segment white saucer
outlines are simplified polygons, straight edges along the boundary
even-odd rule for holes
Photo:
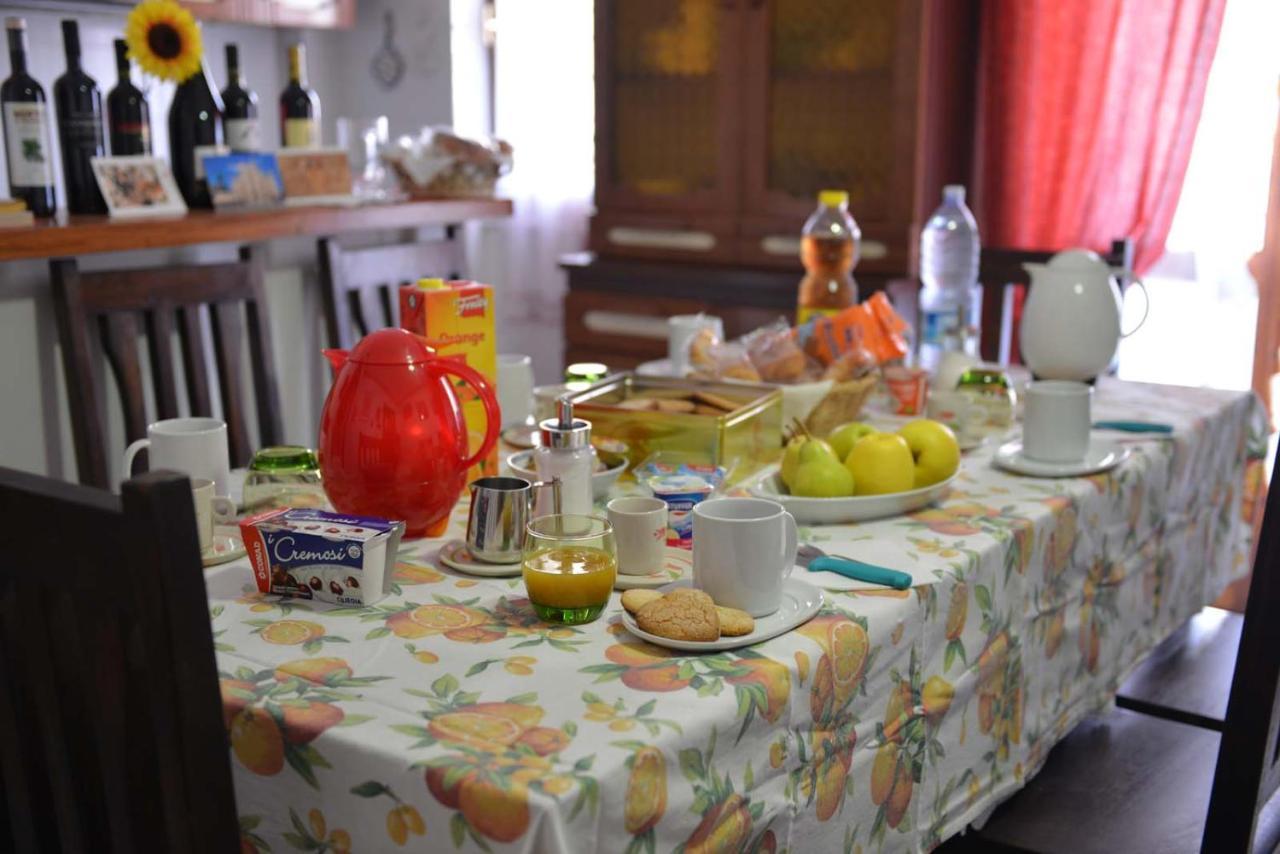
[[[646,575],[632,575],[617,573],[614,586],[615,590],[625,590],[639,588],[657,588],[690,576],[692,569],[692,551],[674,547],[667,546],[662,569],[655,573]]]
[[[215,530],[210,547],[202,553],[201,558],[203,567],[210,567],[229,562],[245,555],[246,551],[237,529],[228,528]]]
[[[631,614],[624,610],[621,616],[624,627],[632,634],[656,645],[684,651],[699,652],[721,651],[755,644],[785,633],[806,622],[816,614],[823,604],[823,591],[807,582],[792,577],[783,581],[781,606],[772,614],[755,619],[755,630],[747,635],[732,637],[722,637],[718,640],[705,642],[673,640],[648,633],[639,628]],[[693,586],[691,579],[662,587],[664,592],[673,588]]]
[[[998,467],[1015,473],[1037,477],[1076,477],[1103,472],[1115,467],[1129,457],[1130,450],[1127,446],[1100,438],[1093,438],[1085,457],[1079,461],[1064,463],[1048,462],[1030,459],[1022,455],[1022,441],[1016,440],[1002,445],[995,453],[992,463]]]
[[[497,564],[480,561],[472,556],[463,540],[453,540],[441,547],[438,556],[440,561],[451,568],[470,575],[489,577],[513,577],[521,574],[522,563],[518,562],[507,564]]]

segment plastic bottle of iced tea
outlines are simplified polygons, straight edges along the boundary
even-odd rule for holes
[[[858,302],[857,285],[851,274],[859,255],[861,231],[848,211],[848,193],[840,190],[823,190],[818,195],[818,207],[805,223],[802,233],[801,257],[806,273],[799,286],[797,324],[801,324],[816,316],[834,314]]]

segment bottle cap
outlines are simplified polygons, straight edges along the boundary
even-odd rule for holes
[[[569,396],[558,398],[557,405],[557,417],[542,421],[539,425],[540,438],[542,447],[554,449],[574,449],[590,447],[591,422],[580,419],[576,419],[573,414],[573,406]]]
[[[966,190],[964,185],[951,184],[943,187],[943,198],[961,202],[965,201]]]
[[[835,190],[827,189],[819,192],[818,197],[819,204],[829,207],[835,207],[846,206],[848,203],[848,193],[843,190]]]
[[[417,283],[418,288],[422,290],[441,290],[446,288],[447,286],[444,280],[440,278],[420,278]]]

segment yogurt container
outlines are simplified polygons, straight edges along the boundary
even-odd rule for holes
[[[664,474],[649,479],[648,484],[655,496],[666,503],[668,512],[667,545],[692,550],[693,526],[692,510],[694,506],[708,497],[714,489],[713,485],[701,476],[690,474]]]

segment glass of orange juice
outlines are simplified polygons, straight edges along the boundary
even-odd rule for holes
[[[599,616],[607,603],[615,581],[617,560],[613,529],[606,519],[587,515],[555,514],[532,519],[527,525],[523,556],[523,577],[530,601],[537,615],[544,621],[571,625],[591,622]]]

